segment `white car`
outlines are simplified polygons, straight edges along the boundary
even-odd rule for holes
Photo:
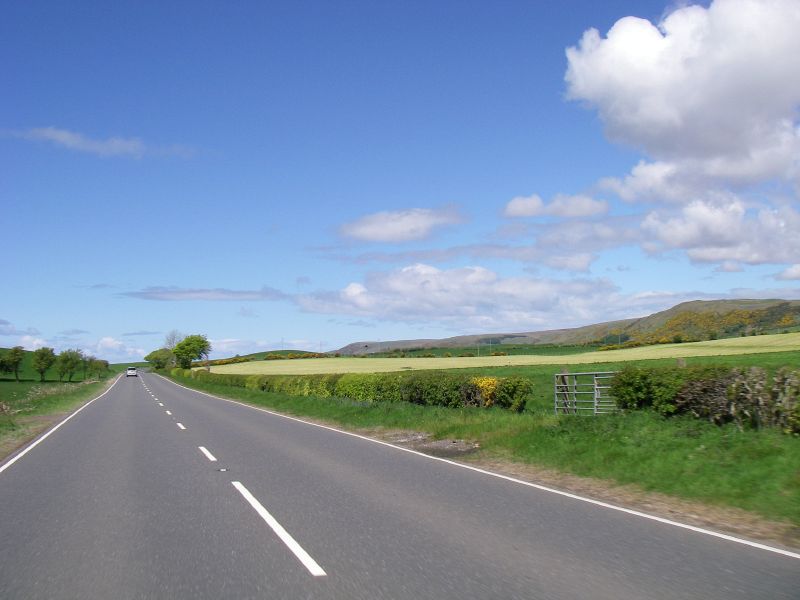
[[[128,367],[126,373],[126,377],[131,376],[138,376],[137,369],[134,367]]]

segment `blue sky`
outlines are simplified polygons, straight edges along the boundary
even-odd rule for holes
[[[792,0],[726,0],[697,4],[621,0],[605,2],[173,2],[169,3],[27,2],[5,4],[0,21],[0,49],[5,58],[0,99],[0,194],[5,262],[0,305],[0,345],[75,347],[114,361],[131,360],[160,346],[168,330],[207,334],[219,356],[283,347],[330,350],[356,340],[437,337],[477,332],[543,330],[644,315],[692,298],[800,297],[800,35],[800,5]]]

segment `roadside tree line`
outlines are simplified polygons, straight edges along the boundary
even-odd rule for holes
[[[144,359],[151,364],[156,371],[177,366],[181,368],[190,368],[193,360],[207,360],[212,348],[210,343],[205,335],[195,334],[184,337],[175,330],[168,334],[163,347],[149,353]]]
[[[108,361],[99,359],[78,349],[66,349],[57,354],[53,348],[43,347],[32,352],[31,368],[40,375],[40,381],[44,383],[46,374],[54,366],[60,382],[66,377],[70,383],[74,376],[80,372],[85,380],[91,374],[101,375],[107,371],[109,367]],[[20,380],[19,375],[26,352],[22,346],[16,346],[0,354],[0,373],[13,373],[16,381]]]

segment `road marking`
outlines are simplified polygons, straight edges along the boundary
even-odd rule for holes
[[[162,406],[163,408],[164,404],[160,402],[158,403],[161,408]]]
[[[30,444],[17,454],[6,462],[0,466],[0,474],[4,471],[34,448],[76,415],[92,403],[106,395],[119,381],[122,375],[119,375],[116,381],[105,391],[79,408]]]
[[[172,415],[171,411],[167,410],[165,410],[165,412],[166,414],[171,416]]]
[[[325,571],[318,564],[294,539],[266,509],[239,481],[233,481],[232,484],[293,553],[314,577],[327,576]]]
[[[216,462],[217,460],[205,447],[201,446],[197,448],[206,456],[208,460],[212,462]]]
[[[552,488],[443,458],[425,454],[421,452],[332,427],[308,421],[237,401],[216,396],[190,388],[159,375],[163,379],[181,388],[215,399],[231,403],[286,419],[353,437],[432,460],[536,489],[591,504],[601,507],[695,532],[705,535],[763,550],[800,560],[800,553],[795,552],[699,527],[611,504],[575,494]]]
[[[185,430],[186,428],[182,423],[178,422],[176,423],[177,427],[182,430]]]

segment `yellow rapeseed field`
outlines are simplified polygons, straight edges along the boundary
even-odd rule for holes
[[[212,367],[212,372],[223,373],[256,374],[311,374],[380,372],[433,369],[449,369],[492,366],[564,365],[616,362],[665,358],[746,354],[800,350],[800,332],[784,334],[754,336],[690,343],[660,345],[637,348],[557,356],[526,355],[436,358],[355,358],[349,357],[333,358],[257,361]]]

